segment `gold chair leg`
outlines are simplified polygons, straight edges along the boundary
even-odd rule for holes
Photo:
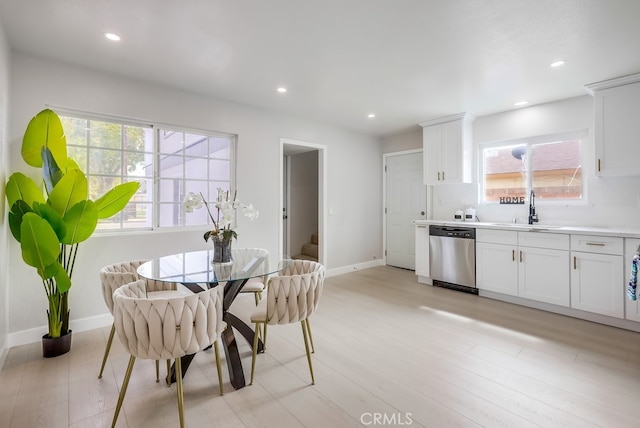
[[[224,395],[223,386],[222,373],[221,369],[220,356],[218,343],[217,339],[214,343],[214,350],[215,354],[217,371],[219,384],[220,394],[220,395]]]
[[[124,398],[128,385],[133,368],[136,358],[132,355],[129,360],[129,362],[121,388],[119,396],[112,423],[112,428],[114,428],[116,424],[117,418],[121,409]]]
[[[262,325],[263,339],[263,352],[266,352],[267,334],[267,324],[266,322]]]
[[[178,407],[180,423],[180,427],[183,428],[184,426],[184,412],[183,389],[182,376],[181,363],[181,359],[176,357],[175,362],[176,377],[177,389],[177,393]]]
[[[308,334],[311,347],[311,353],[315,353],[315,350],[312,336],[311,331],[310,323],[308,317],[305,322]]]
[[[98,378],[100,379],[102,378],[108,355],[111,347],[115,332],[115,324],[112,324],[112,326],[103,357],[102,363]]]
[[[256,306],[258,306],[260,300],[259,293],[260,292],[254,292],[254,298]]]
[[[167,372],[166,379],[166,384],[169,386],[171,386],[171,360],[167,358],[166,363]]]
[[[156,360],[155,362],[156,378],[156,382],[159,382],[159,360]]]
[[[252,355],[251,374],[250,385],[253,385],[255,366],[255,362],[257,354],[258,342],[259,337],[257,333],[254,336]],[[255,331],[257,332],[259,327],[259,323],[255,323]],[[264,325],[265,330],[265,336],[266,334],[266,322]]]
[[[305,324],[306,324],[306,320],[302,320],[301,325],[303,333],[304,340],[306,353],[310,371],[312,383],[312,385],[315,384],[314,376],[311,359],[311,356],[309,348],[307,328]]]

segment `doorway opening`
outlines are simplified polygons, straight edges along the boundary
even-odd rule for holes
[[[326,194],[326,146],[305,142],[287,139],[281,139],[281,165],[280,169],[282,182],[280,199],[282,210],[280,229],[280,243],[279,248],[282,254],[286,254],[294,258],[302,258],[316,260],[323,264],[326,264],[326,223],[325,218]]]

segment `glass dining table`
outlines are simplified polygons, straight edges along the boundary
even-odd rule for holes
[[[259,256],[255,249],[238,248],[232,250],[232,261],[228,263],[213,263],[213,250],[205,250],[173,254],[150,260],[137,268],[138,276],[151,280],[170,282],[181,284],[192,292],[197,293],[213,287],[224,286],[223,301],[223,319],[228,325],[222,333],[222,342],[227,361],[231,384],[236,390],[246,385],[239,351],[234,332],[235,330],[246,339],[250,346],[253,346],[255,332],[251,326],[229,311],[231,305],[249,279],[259,277],[265,277],[278,272],[285,268],[289,259],[283,256],[278,264],[271,265],[268,257],[264,255]],[[182,357],[182,369],[184,377],[195,354]],[[258,352],[263,352],[263,342],[258,340]],[[172,382],[175,378],[175,373],[171,373]]]

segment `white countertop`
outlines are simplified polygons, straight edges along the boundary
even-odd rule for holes
[[[640,238],[640,230],[636,229],[627,229],[607,228],[583,226],[560,226],[551,224],[537,223],[533,225],[518,223],[479,222],[444,220],[414,220],[413,223],[417,225],[437,225],[467,227],[493,229],[521,231],[531,231],[549,233],[582,234],[619,237],[628,238]]]

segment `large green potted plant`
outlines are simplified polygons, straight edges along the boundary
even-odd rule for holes
[[[41,186],[23,173],[13,173],[6,184],[6,195],[10,209],[9,224],[12,235],[20,244],[23,259],[26,264],[35,268],[42,281],[48,301],[48,332],[43,338],[43,355],[47,357],[59,355],[68,351],[70,342],[68,295],[79,243],[89,238],[95,230],[99,219],[109,218],[123,209],[141,185],[137,182],[120,183],[95,201],[88,199],[88,182],[86,176],[74,160],[67,156],[66,138],[60,118],[53,110],[45,109],[39,113],[29,122],[23,138],[21,153],[24,160],[28,165],[41,169],[42,179]],[[58,338],[66,339],[62,345],[55,344]],[[53,339],[53,348],[48,348]]]

